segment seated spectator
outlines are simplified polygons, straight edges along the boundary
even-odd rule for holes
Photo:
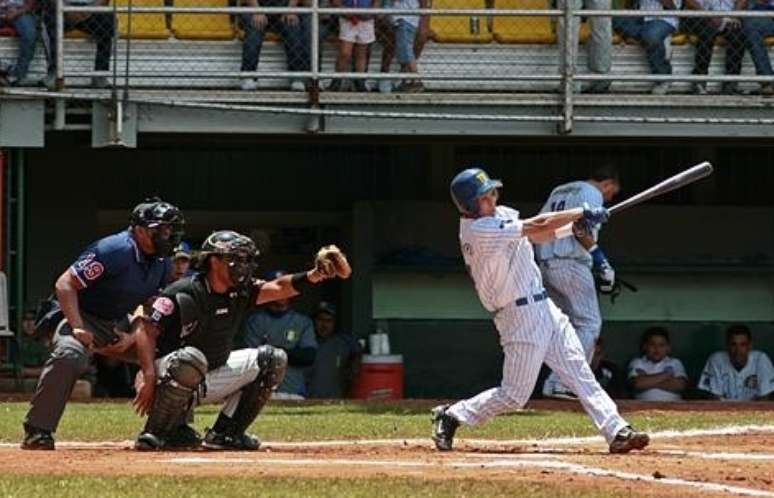
[[[744,48],[744,39],[741,28],[742,24],[741,19],[730,17],[692,17],[681,19],[681,31],[694,34],[699,38],[696,47],[693,74],[698,75],[707,75],[712,56],[714,44],[717,37],[722,35],[726,43],[725,72],[729,75],[739,75],[741,71]],[[743,0],[724,0],[684,0],[687,8],[693,10],[708,10],[721,12],[735,10],[744,10]],[[723,82],[722,87],[722,94],[739,94],[738,84],[734,82]],[[708,92],[706,82],[697,82],[693,84],[694,93],[705,96]]]
[[[770,76],[774,75],[767,45],[764,39],[769,36],[774,36],[774,17],[745,17],[742,21],[743,31],[749,51],[758,75]],[[774,0],[750,0],[750,9],[757,10],[763,10],[774,11]],[[770,82],[761,84],[761,94],[765,96],[774,96],[774,83]]]
[[[192,257],[190,247],[186,242],[181,242],[175,249],[173,259],[173,266],[171,274],[171,279],[170,283],[178,280],[193,273],[191,269],[191,261]]]
[[[653,327],[644,332],[641,342],[642,357],[633,359],[629,365],[629,377],[636,399],[647,401],[677,401],[682,399],[682,394],[688,386],[687,374],[680,360],[670,357],[671,344],[668,330],[662,327]]]
[[[305,385],[304,370],[314,364],[318,345],[315,336],[312,321],[306,316],[291,309],[291,298],[267,303],[263,308],[248,316],[243,327],[242,336],[237,339],[235,349],[247,347],[253,348],[266,344],[283,349],[288,355],[288,368],[284,379],[278,388],[277,392],[303,397],[307,395]],[[283,271],[275,271],[268,274],[264,280],[271,281],[285,274]]]
[[[418,74],[417,60],[420,56],[429,33],[429,16],[422,16],[401,14],[386,17],[380,23],[380,36],[383,46],[381,66],[381,73],[389,73],[393,57],[397,55],[401,73]],[[384,8],[390,7],[398,9],[410,9],[429,8],[429,0],[396,0],[390,5],[385,2]],[[419,79],[406,78],[398,85],[397,90],[403,92],[416,93],[424,91],[424,86]],[[379,92],[388,93],[392,91],[393,83],[390,79],[379,80]]]
[[[31,86],[38,84],[27,79],[28,70],[34,55],[37,41],[38,25],[37,18],[34,13],[36,6],[35,0],[5,0],[0,3],[0,27],[13,27],[19,39],[19,49],[16,64],[12,66],[6,66],[2,69],[4,84],[12,86]]]
[[[88,34],[96,41],[96,51],[94,67],[94,71],[109,71],[113,39],[115,35],[115,21],[112,13],[67,13],[64,17],[64,25],[65,31],[77,29]],[[43,20],[50,50],[48,74],[44,84],[50,89],[54,89],[56,85],[56,10],[57,0],[43,0]],[[63,0],[64,4],[70,6],[101,6],[108,5],[108,0]],[[97,76],[92,78],[92,86],[96,88],[106,88],[110,86],[109,80],[104,76]]]
[[[51,337],[38,337],[35,328],[35,310],[25,311],[22,320],[22,332],[20,348],[22,368],[22,375],[25,377],[31,377],[36,378],[40,376],[43,367],[50,354],[50,347]]]
[[[625,378],[619,366],[605,358],[603,342],[600,336],[596,341],[592,359],[590,366],[597,380],[611,398],[622,398],[627,396]]]
[[[369,47],[375,40],[374,20],[372,16],[363,15],[343,16],[338,17],[339,23],[339,43],[336,67],[336,72],[346,72],[351,68],[354,51],[354,58],[355,72],[367,72],[368,53]],[[369,8],[373,6],[373,0],[334,0],[334,6],[341,6],[349,8]],[[367,91],[365,80],[357,78],[354,82],[355,90],[359,92]],[[342,79],[334,79],[329,87],[332,92],[342,90]]]
[[[308,71],[310,66],[310,41],[309,34],[297,14],[274,14],[270,15],[260,14],[242,14],[239,18],[239,24],[244,33],[242,56],[241,71],[253,72],[257,70],[264,37],[266,31],[275,31],[282,39],[285,51],[288,71]],[[242,0],[242,6],[287,7],[299,7],[299,0]],[[256,90],[258,81],[253,77],[246,77],[241,80],[241,89],[247,91]],[[302,79],[291,79],[290,89],[294,91],[305,91],[306,87]]]
[[[349,394],[354,377],[359,369],[362,352],[360,346],[351,334],[343,333],[336,330],[336,310],[334,306],[326,302],[320,302],[313,317],[318,348],[314,365],[309,369],[308,374],[309,379],[308,386],[309,397],[316,398],[344,398]]]
[[[751,332],[747,326],[739,324],[731,326],[726,333],[726,351],[715,352],[710,356],[702,372],[698,387],[711,395],[713,399],[745,401],[769,399],[774,391],[774,369],[769,358],[764,352],[753,350]]]
[[[659,75],[672,74],[671,57],[671,35],[676,31],[678,24],[678,18],[670,16],[660,16],[658,17],[614,17],[613,22],[613,29],[625,37],[640,40],[645,49],[648,62],[652,73]],[[639,0],[639,10],[649,11],[664,10],[677,10],[681,8],[682,0]],[[669,92],[670,82],[658,82],[652,88],[651,93],[661,96]]]

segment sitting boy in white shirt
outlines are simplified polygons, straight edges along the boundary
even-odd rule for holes
[[[671,343],[668,330],[662,327],[651,327],[644,332],[641,342],[642,357],[633,359],[630,363],[628,377],[636,399],[647,401],[678,401],[682,399],[682,394],[688,386],[688,380],[684,367],[680,360],[670,357]]]

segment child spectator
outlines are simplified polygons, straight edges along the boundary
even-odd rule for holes
[[[336,72],[347,72],[352,64],[353,52],[355,61],[355,72],[367,73],[368,52],[370,44],[375,41],[375,35],[374,20],[372,16],[361,14],[339,16],[339,45],[336,66]],[[339,4],[346,8],[371,8],[374,0],[334,0],[334,5]],[[364,79],[356,79],[354,83],[355,90],[361,92],[367,91]],[[342,89],[342,83],[341,79],[336,79],[329,85],[329,90],[338,91]]]
[[[654,327],[646,330],[643,335],[641,342],[642,357],[633,359],[630,363],[628,376],[635,394],[635,399],[647,401],[677,401],[682,399],[682,394],[688,386],[688,379],[684,368],[680,360],[670,357],[671,343],[668,330],[662,327]]]

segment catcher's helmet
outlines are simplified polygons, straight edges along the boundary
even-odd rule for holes
[[[259,252],[253,240],[246,236],[232,230],[220,230],[213,233],[202,243],[200,255],[204,263],[210,255],[216,255],[220,257],[228,264],[229,274],[234,285],[240,285],[246,283],[253,274],[257,265],[257,259]],[[206,271],[206,264],[202,264],[204,270]]]
[[[451,182],[450,189],[451,196],[454,203],[461,214],[475,216],[478,214],[479,207],[477,201],[478,197],[495,188],[501,188],[504,184],[499,180],[490,179],[486,172],[479,168],[469,168],[457,174]]]

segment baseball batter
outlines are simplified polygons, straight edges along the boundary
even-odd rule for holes
[[[597,242],[600,225],[595,225],[589,230],[575,230],[574,236],[535,245],[534,249],[544,284],[550,298],[568,317],[577,334],[587,359],[591,361],[596,340],[600,334],[602,322],[595,284],[595,276],[598,281],[600,293],[611,293],[615,284],[615,272]],[[587,181],[576,181],[558,186],[552,192],[540,212],[544,213],[582,207],[599,208],[614,198],[620,190],[620,184],[616,169],[609,167],[599,167]],[[553,371],[542,387],[544,396],[561,398],[574,397],[573,392],[558,379]]]
[[[312,285],[334,276],[323,271],[319,267],[292,275],[285,275],[269,282],[253,280],[257,250],[252,240],[236,231],[216,231],[204,241],[200,253],[201,261],[199,274],[181,279],[167,287],[154,302],[149,316],[140,322],[136,335],[137,356],[142,370],[142,377],[134,403],[139,414],[148,413],[148,421],[134,444],[137,450],[173,449],[198,446],[202,439],[187,423],[187,417],[194,404],[223,402],[223,407],[214,425],[204,436],[203,446],[209,449],[234,450],[257,450],[261,441],[246,432],[269,398],[273,389],[282,381],[287,365],[287,356],[283,350],[266,345],[232,351],[233,339],[246,314],[260,304],[297,295]]]
[[[568,225],[580,221],[594,226],[606,221],[608,214],[604,208],[577,208],[556,212],[548,212],[522,221],[517,210],[497,205],[498,189],[503,186],[500,181],[490,179],[482,169],[472,168],[460,172],[451,183],[451,196],[461,215],[459,237],[464,260],[482,304],[493,316],[505,357],[501,385],[449,406],[444,404],[433,409],[433,439],[438,450],[451,450],[455,433],[460,424],[477,425],[497,415],[523,407],[534,387],[542,362],[548,364],[570,388],[579,395],[581,403],[607,441],[611,453],[624,453],[647,446],[650,438],[647,434],[635,431],[619,414],[615,405],[595,379],[571,323],[547,295],[534,256],[531,243],[543,243],[554,239],[560,233],[569,232]]]

